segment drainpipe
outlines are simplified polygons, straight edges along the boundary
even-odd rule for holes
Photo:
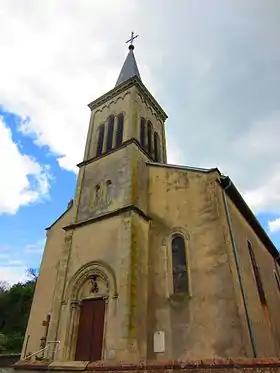
[[[246,319],[248,327],[251,344],[252,345],[253,357],[255,358],[257,357],[257,353],[255,339],[252,324],[249,316],[247,298],[246,299],[245,289],[242,276],[241,274],[239,256],[236,241],[231,219],[228,203],[226,194],[226,190],[232,185],[231,181],[228,177],[229,184],[224,187],[222,187],[222,191],[223,199],[225,207],[227,219],[229,227],[230,233],[234,254],[235,261],[238,275],[238,278],[242,295],[243,302],[245,311]]]

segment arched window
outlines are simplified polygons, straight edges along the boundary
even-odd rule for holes
[[[259,267],[256,260],[254,251],[250,242],[251,241],[247,241],[248,248],[251,261],[252,267],[259,296],[260,300],[263,305],[265,305],[267,304],[266,297],[264,291],[260,272]]]
[[[95,204],[96,206],[100,204],[101,190],[100,185],[96,185],[95,190]]]
[[[154,134],[154,158],[155,162],[159,162],[160,160],[160,152],[159,137],[156,131]]]
[[[172,239],[172,259],[173,281],[173,289],[174,293],[188,293],[188,275],[187,270],[186,251],[184,238],[181,236],[177,236]]]
[[[118,115],[117,120],[117,125],[116,142],[116,147],[118,147],[122,144],[123,140],[123,128],[124,120],[124,116],[122,113]]]
[[[112,148],[113,141],[114,125],[114,120],[115,118],[112,114],[108,119],[108,130],[106,146],[106,150],[107,152],[111,150]]]
[[[150,121],[148,123],[148,146],[147,150],[150,156],[151,154],[152,156],[152,125]]]
[[[97,145],[96,156],[100,156],[102,153],[103,144],[104,136],[104,124],[101,124],[99,127],[98,138]]]
[[[105,197],[105,201],[106,203],[110,203],[112,200],[112,184],[111,180],[107,180],[106,185]]]
[[[140,143],[143,149],[145,149],[145,140],[146,126],[145,119],[143,118],[141,118],[140,125]]]

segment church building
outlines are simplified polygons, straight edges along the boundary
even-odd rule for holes
[[[278,251],[228,176],[224,176],[217,168],[206,169],[168,164],[165,131],[166,113],[142,82],[135,58],[132,38],[127,56],[114,88],[88,105],[91,112],[83,160],[78,164],[79,170],[74,200],[69,203],[65,212],[47,228],[47,238],[20,360],[79,361],[129,361],[173,359],[256,357],[280,356],[280,259]]]

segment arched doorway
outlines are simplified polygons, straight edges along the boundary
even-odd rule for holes
[[[112,317],[112,312],[114,308],[113,302],[117,299],[116,279],[113,269],[103,262],[90,262],[79,269],[75,274],[71,280],[67,290],[67,297],[70,302],[69,306],[68,323],[65,342],[64,360],[93,361],[103,360],[106,347],[106,336],[111,335],[109,326],[108,330],[108,322]]]

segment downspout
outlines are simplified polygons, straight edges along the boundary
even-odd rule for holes
[[[243,279],[241,274],[239,256],[236,242],[235,235],[233,229],[232,222],[229,209],[226,193],[226,191],[231,185],[232,184],[230,179],[228,179],[229,183],[224,188],[222,185],[222,191],[223,199],[225,207],[227,219],[229,227],[230,233],[234,254],[238,277],[239,282],[242,296],[245,312],[249,333],[251,344],[252,345],[253,357],[255,358],[257,357],[257,353],[255,339],[253,329],[248,310],[248,306]]]

